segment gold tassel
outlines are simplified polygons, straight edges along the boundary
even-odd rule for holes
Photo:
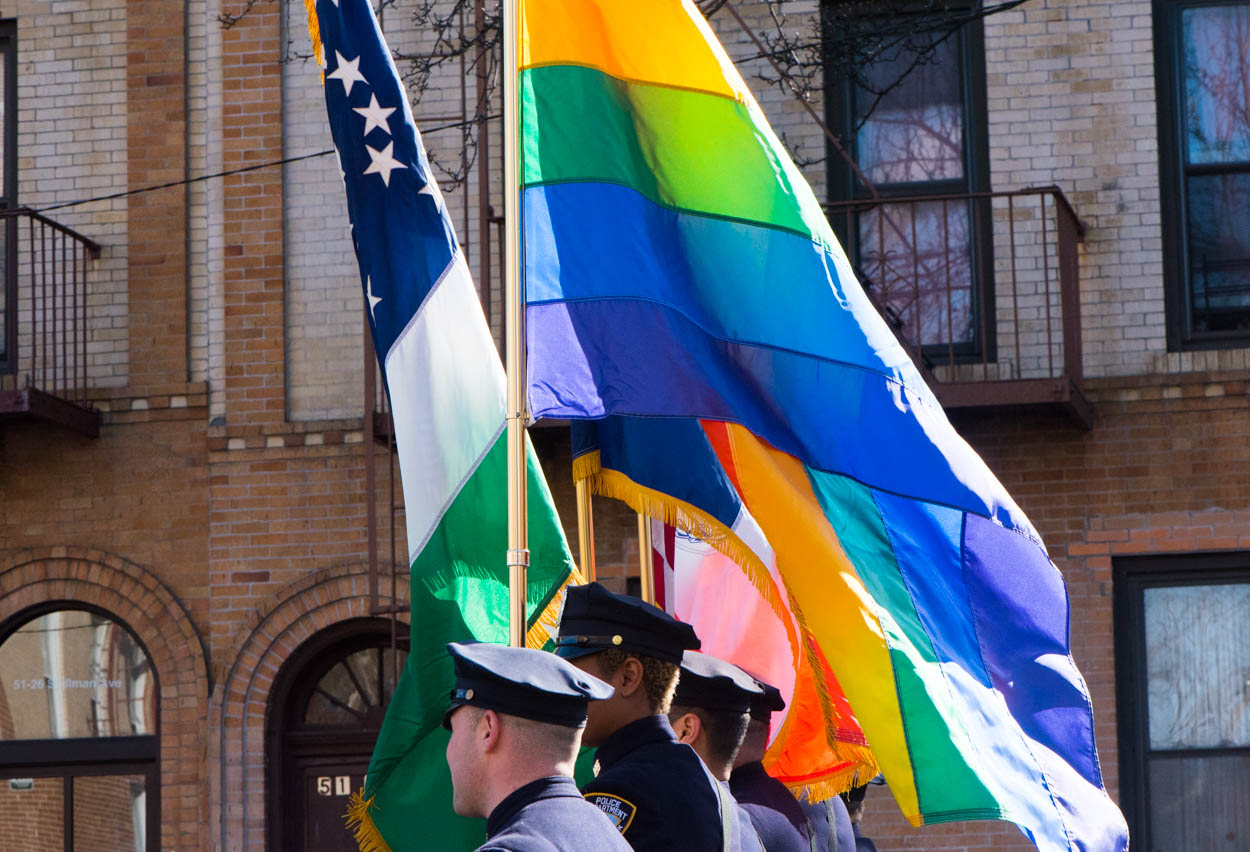
[[[598,450],[573,459],[574,482],[586,479],[593,493],[623,502],[636,512],[652,517],[705,542],[737,564],[785,626],[792,651],[798,653],[798,638],[794,634],[791,621],[779,597],[772,578],[763,562],[733,531],[701,509],[658,491],[639,485],[618,471],[602,468]]]
[[[572,463],[573,479],[575,483],[594,475],[601,471],[601,454],[599,449],[574,458]]]
[[[785,590],[790,610],[799,626],[799,636],[795,636],[789,615],[779,599],[776,586],[764,563],[729,528],[695,506],[634,482],[619,471],[602,468],[600,452],[596,450],[573,459],[573,478],[575,482],[586,480],[594,494],[622,501],[633,510],[662,520],[667,524],[704,541],[740,566],[757,590],[772,607],[786,628],[793,652],[807,656],[825,725],[826,737],[831,748],[848,765],[816,781],[787,784],[795,791],[807,790],[813,801],[818,802],[850,789],[857,776],[871,778],[880,772],[870,747],[836,739],[838,726],[827,683],[814,646],[814,639],[801,608],[789,590]]]
[[[877,772],[867,775],[863,773],[863,764],[857,763],[834,772],[820,780],[786,785],[796,797],[805,795],[811,803],[818,803],[850,790],[863,780],[875,777]],[[855,747],[853,748],[867,752],[866,747]],[[874,770],[877,765],[873,761],[871,765]],[[867,753],[867,757],[871,761],[871,754]]]
[[[373,808],[374,797],[365,800],[362,790],[354,793],[350,797],[345,819],[347,830],[352,831],[360,852],[391,852],[389,845],[384,840],[369,813]]]
[[[315,7],[316,0],[304,0],[307,14],[307,22],[314,56],[320,71],[322,86],[325,82],[323,49],[319,27],[319,21]]]
[[[571,585],[583,585],[587,581],[577,568],[573,567],[570,571],[570,575],[553,596],[528,631],[526,637],[526,644],[529,648],[541,650],[552,637],[556,634],[566,589]]]

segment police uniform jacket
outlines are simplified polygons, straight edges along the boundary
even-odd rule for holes
[[[534,781],[516,790],[502,801],[491,813],[487,822],[488,839],[476,852],[628,852],[630,848],[610,821],[601,812],[582,797],[572,779],[564,776],[553,776]]]
[[[757,761],[740,766],[733,771],[729,784],[735,798],[750,817],[766,852],[812,852],[811,829],[807,818],[797,800],[782,783],[768,774],[761,763]]]
[[[816,852],[853,852],[856,848],[856,840],[846,806],[840,796],[834,796],[820,803],[802,802],[801,806],[808,817],[814,831],[815,841],[813,848]]]
[[[599,774],[582,788],[586,799],[600,808],[617,825],[628,844],[639,852],[722,852],[723,845],[719,800],[714,780],[692,748],[678,741],[667,717],[654,715],[626,724],[603,741],[597,751]]]
[[[726,845],[731,851],[740,852],[767,852],[749,814],[742,805],[734,799],[728,782],[717,782],[722,789],[724,797],[722,801],[727,802],[732,809],[736,826],[732,837]]]

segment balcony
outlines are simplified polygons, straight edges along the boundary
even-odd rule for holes
[[[894,197],[831,204],[825,207],[869,293],[947,409],[1052,408],[1065,412],[1081,428],[1091,428],[1095,410],[1084,394],[1081,347],[1079,243],[1084,239],[1084,227],[1059,187],[1049,186],[1014,191],[914,197]]]
[[[101,248],[88,238],[27,208],[0,213],[3,241],[0,245],[0,262],[3,266],[3,288],[0,292],[0,422],[23,420],[57,425],[93,438],[99,435],[100,415],[88,402],[88,335],[90,326],[88,276]]]

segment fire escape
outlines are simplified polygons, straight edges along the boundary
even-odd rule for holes
[[[99,435],[100,415],[89,402],[89,342],[92,317],[89,280],[94,260],[100,256],[100,246],[81,234],[30,209],[20,208],[0,213],[3,231],[0,259],[3,269],[3,286],[0,290],[0,422],[17,420],[59,426],[93,438]]]
[[[1054,185],[1020,190],[843,202],[827,205],[828,217],[848,235],[847,252],[874,302],[894,329],[946,410],[1061,410],[1081,429],[1091,428],[1095,409],[1084,393],[1081,336],[1079,243],[1084,239],[1084,226],[1062,191]]]

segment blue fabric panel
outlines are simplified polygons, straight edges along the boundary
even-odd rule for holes
[[[1069,654],[1069,602],[1061,575],[1041,549],[1023,537],[970,514],[966,519],[964,534],[964,573],[970,608],[980,641],[982,656],[995,689],[1003,695],[1015,721],[1030,741],[1030,746],[1072,838],[1072,849],[1102,852],[1122,852],[1128,848],[1128,832],[1122,816],[1108,797],[1101,794],[1102,780],[1094,739],[1092,709],[1084,681]]]
[[[663,208],[631,189],[614,184],[572,183],[527,188],[523,193],[526,300],[531,306],[559,300],[637,299],[670,306],[712,336],[802,352],[820,358],[861,365],[883,373],[911,362],[854,281],[840,282],[833,257],[812,239],[775,229]]]
[[[991,516],[1030,532],[1028,523],[987,468],[954,431],[938,406],[873,372],[787,352],[721,340],[705,334],[680,313],[657,303],[629,299],[531,305],[527,310],[531,410],[537,418],[594,419],[611,414],[668,417],[694,417],[740,423],[777,448],[822,471],[840,473],[877,488]]]
[[[971,612],[982,640],[981,649],[993,686],[1003,693],[1012,712],[1028,735],[1060,754],[1090,783],[1102,785],[1092,730],[1092,714],[1084,681],[1069,657],[1068,627],[1069,605],[1063,579],[1044,552],[1030,541],[979,518],[968,518],[965,535],[964,558]]]
[[[940,407],[855,281],[838,282],[830,256],[815,243],[785,232],[663,209],[631,190],[614,185],[564,184],[530,188],[523,192],[531,412],[537,417],[580,419],[619,415],[706,418],[740,423],[775,446],[820,470],[844,474],[871,486],[982,514],[1035,536],[1031,526],[981,460],[952,429]]]
[[[728,528],[732,527],[741,509],[741,501],[697,420],[688,418],[647,418],[614,416],[591,422],[576,422],[572,425],[574,457],[596,446],[601,451],[601,467],[620,472],[636,484],[655,490],[692,505],[706,512]]]
[[[1066,838],[1065,815],[1058,806],[1032,743],[992,678],[983,660],[983,648],[992,647],[999,656],[1006,648],[1034,641],[1031,637],[999,629],[979,635],[970,607],[962,548],[964,516],[960,511],[877,492],[872,496],[879,509],[897,563],[919,619],[938,659],[946,694],[938,702],[947,708],[951,724],[960,728],[963,753],[977,769],[979,778],[990,787],[1008,818],[1016,821],[1035,842],[1045,837],[1047,844],[1062,844]],[[1023,537],[997,527],[1002,532],[1024,542]],[[1084,794],[1102,795],[1087,789]]]

